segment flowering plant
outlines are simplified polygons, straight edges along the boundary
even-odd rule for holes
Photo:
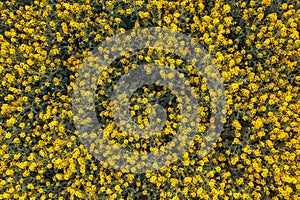
[[[63,0],[19,1],[14,0],[0,2],[0,152],[0,199],[217,199],[300,199],[300,177],[300,113],[299,88],[300,82],[299,59],[300,40],[299,36],[300,10],[297,0],[273,0],[253,1],[231,0],[165,1],[91,0],[67,1]],[[158,27],[185,34],[207,51],[213,64],[221,74],[226,96],[226,118],[222,119],[224,129],[210,152],[203,153],[199,150],[207,144],[201,136],[207,130],[211,114],[218,107],[212,103],[221,91],[209,91],[209,81],[192,65],[178,55],[158,49],[146,48],[122,54],[102,72],[95,89],[95,94],[82,93],[87,96],[93,96],[98,122],[102,123],[105,136],[130,152],[154,152],[174,139],[182,121],[189,122],[181,116],[182,102],[172,90],[173,85],[146,84],[134,91],[131,97],[127,99],[129,115],[139,128],[150,127],[155,111],[166,110],[154,123],[161,124],[162,131],[154,131],[150,138],[142,139],[121,129],[115,124],[112,109],[115,102],[110,99],[120,77],[143,63],[144,74],[152,73],[152,68],[146,66],[151,63],[161,64],[177,70],[178,74],[163,70],[159,73],[163,80],[168,80],[177,76],[193,88],[199,107],[197,131],[187,150],[179,157],[171,155],[165,159],[175,161],[156,170],[137,173],[120,171],[105,162],[96,159],[95,155],[101,153],[96,133],[86,135],[95,141],[88,146],[83,144],[75,124],[77,118],[85,116],[83,110],[75,114],[72,109],[74,101],[72,95],[76,87],[76,79],[85,60],[101,42],[107,41],[116,34],[122,34],[129,30],[148,27]],[[130,164],[135,162],[135,156],[126,158]],[[190,129],[185,129],[186,133],[181,139],[186,139]],[[90,118],[86,118],[81,124],[88,124]],[[108,157],[119,159],[106,152]],[[87,78],[94,78],[87,74]]]

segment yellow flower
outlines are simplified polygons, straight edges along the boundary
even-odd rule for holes
[[[6,121],[7,126],[11,127],[12,126],[17,122],[16,118],[13,117],[7,120]]]
[[[272,1],[273,0],[263,0],[262,3],[268,6],[270,6]]]
[[[223,7],[223,14],[226,14],[230,12],[231,8],[228,4],[225,4]]]
[[[257,118],[257,119],[252,122],[252,123],[254,126],[255,130],[258,130],[264,126],[264,125],[260,117]]]

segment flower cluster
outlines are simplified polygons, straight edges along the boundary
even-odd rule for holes
[[[30,0],[18,1],[0,1],[0,178],[0,199],[208,199],[300,199],[300,80],[299,59],[300,39],[299,35],[300,13],[298,0],[264,0],[260,1],[226,0],[171,1],[85,0],[74,1]],[[224,129],[211,151],[202,157],[201,148],[207,144],[202,136],[208,128],[211,114],[215,109],[213,93],[219,91],[209,91],[207,80],[195,67],[176,54],[150,48],[123,54],[101,73],[94,96],[97,118],[106,137],[129,152],[150,153],[162,148],[175,138],[182,122],[190,122],[182,116],[182,101],[174,91],[172,81],[167,87],[156,83],[143,85],[127,98],[128,117],[141,129],[148,128],[155,122],[162,130],[152,130],[151,137],[139,137],[135,134],[118,126],[111,108],[116,103],[110,99],[122,76],[144,64],[143,73],[150,74],[154,71],[146,64],[153,63],[162,64],[176,70],[178,74],[159,71],[159,75],[165,80],[170,80],[178,75],[178,80],[192,87],[198,103],[197,133],[187,149],[180,158],[168,157],[168,161],[174,161],[159,169],[142,173],[123,172],[94,157],[103,153],[96,133],[86,135],[95,141],[87,146],[83,144],[74,124],[78,116],[74,115],[72,96],[79,71],[85,59],[99,44],[114,35],[133,29],[147,27],[160,27],[189,35],[209,52],[210,58],[222,76],[226,97],[226,119],[221,119],[224,124]],[[160,119],[154,116],[161,110],[165,110]],[[128,162],[135,164],[135,157],[127,157]],[[120,159],[108,151],[105,156]],[[88,117],[79,123],[89,123]],[[84,117],[84,108],[80,114]]]

